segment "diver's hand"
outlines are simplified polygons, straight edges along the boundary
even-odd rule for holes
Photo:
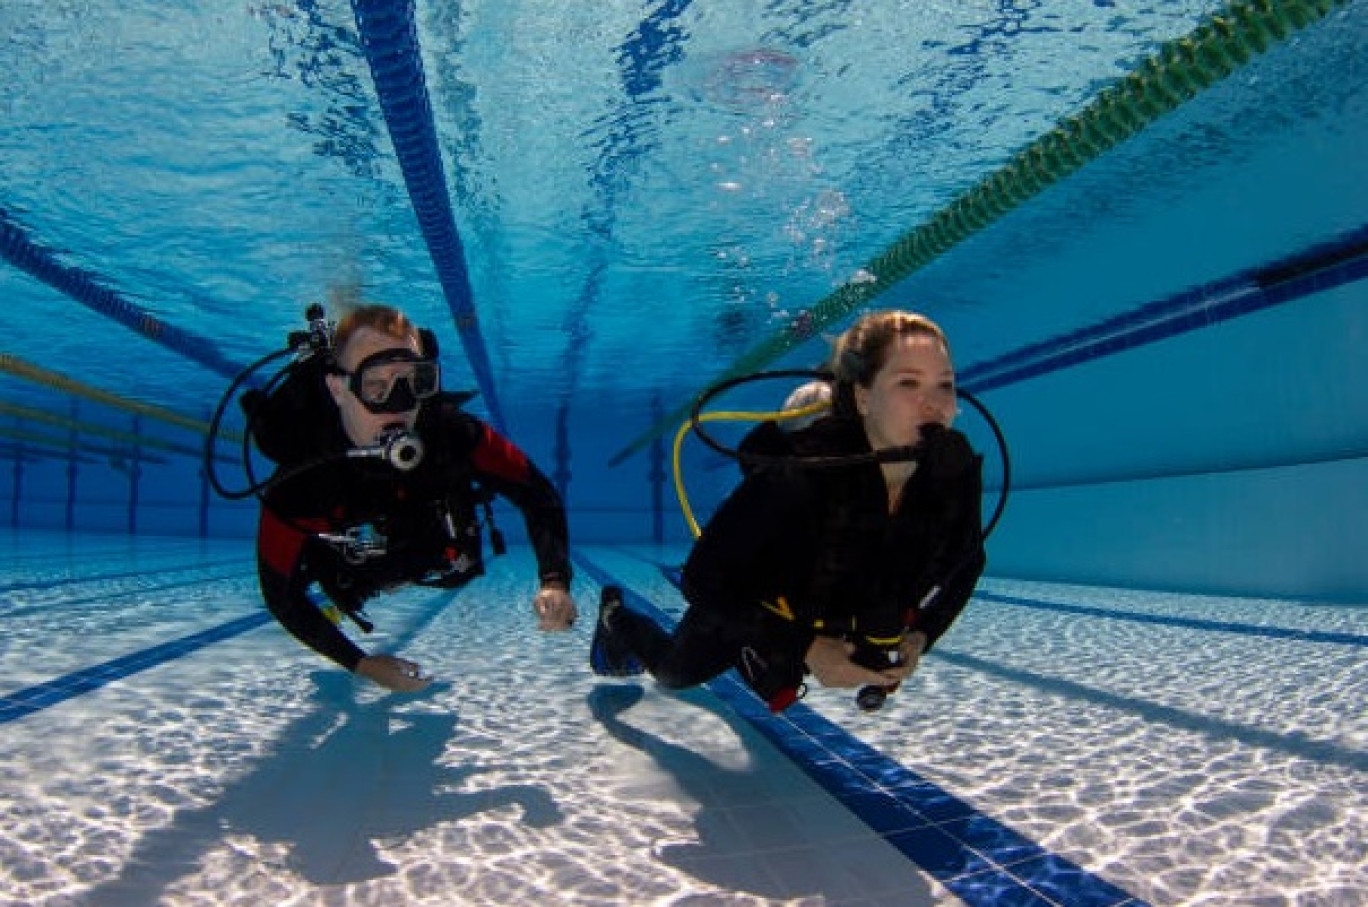
[[[896,670],[902,673],[903,678],[910,676],[918,667],[920,658],[924,652],[929,639],[925,633],[918,631],[912,631],[904,634],[899,646],[901,661]]]
[[[857,664],[849,658],[855,650],[854,644],[839,638],[818,635],[807,651],[804,662],[823,687],[854,688],[868,685],[891,686],[899,683],[908,672],[901,665],[879,671],[875,671]]]
[[[573,598],[568,591],[557,584],[549,584],[542,587],[533,600],[533,608],[538,620],[538,629],[546,631],[564,631],[573,626],[577,617],[577,609]]]
[[[354,671],[393,692],[417,692],[431,684],[433,678],[425,673],[418,663],[388,655],[373,655],[363,657]]]

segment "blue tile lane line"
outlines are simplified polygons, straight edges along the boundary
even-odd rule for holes
[[[777,717],[730,671],[707,686],[820,785],[905,856],[972,907],[1146,907],[1144,902],[1066,859],[1053,854],[864,743],[799,702]],[[669,627],[674,621],[665,612],[577,552],[574,559],[584,573],[601,585],[621,585],[627,602]]]
[[[233,620],[201,632],[139,651],[32,686],[0,698],[0,724],[4,724],[102,687],[107,684],[173,660],[217,642],[236,636],[270,622],[270,614],[263,611]]]
[[[1293,257],[1189,290],[1073,332],[1015,350],[993,360],[971,364],[957,371],[958,382],[967,390],[981,393],[1167,339],[1368,278],[1368,227],[1360,227],[1331,243],[1313,247]]]
[[[1219,621],[1168,615],[1114,610],[1035,599],[976,590],[974,598],[1013,606],[1110,619],[1167,626],[1318,643],[1340,644],[1363,647],[1368,645],[1368,637],[1361,634],[1253,625],[1248,623]]]
[[[233,565],[241,568],[242,558],[238,558],[194,564],[174,564],[152,569],[140,569],[107,573],[41,578],[0,584],[0,593],[28,590],[53,588],[60,585],[72,585],[92,582],[144,577],[167,573],[194,571],[206,571],[215,567]]]

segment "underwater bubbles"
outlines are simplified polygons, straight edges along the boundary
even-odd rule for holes
[[[786,52],[775,48],[757,47],[734,51],[718,57],[707,69],[702,88],[704,96],[711,101],[736,112],[753,113],[782,102],[791,92],[797,80],[799,65],[797,58]]]
[[[775,47],[747,47],[693,60],[690,81],[695,98],[714,108],[716,131],[705,139],[705,177],[713,188],[710,209],[719,222],[719,232],[729,237],[726,247],[712,250],[719,295],[726,299],[725,314],[718,319],[719,343],[726,348],[746,342],[758,330],[786,330],[801,338],[812,335],[811,315],[805,311],[807,293],[823,291],[838,269],[856,218],[846,191],[827,176],[816,140],[802,130],[800,83],[802,68],[800,57]]]

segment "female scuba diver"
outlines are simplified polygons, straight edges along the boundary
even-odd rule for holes
[[[682,570],[682,591],[689,605],[673,634],[624,604],[619,588],[605,588],[591,651],[591,666],[599,675],[624,676],[647,670],[666,688],[692,687],[734,667],[775,713],[802,696],[805,672],[829,687],[863,687],[857,700],[864,709],[877,709],[964,609],[986,563],[981,522],[982,460],[951,425],[957,413],[957,393],[947,340],[937,324],[920,315],[887,310],[862,316],[837,341],[829,368],[833,376],[832,413],[789,433],[770,420],[754,429],[739,448],[744,477],[703,529]]]
[[[372,626],[361,609],[376,593],[410,583],[456,589],[483,573],[482,525],[477,508],[482,508],[498,554],[503,544],[489,520],[491,492],[505,497],[522,512],[538,565],[540,588],[533,601],[541,630],[567,630],[575,620],[565,512],[554,486],[519,448],[460,407],[471,396],[441,392],[435,339],[394,308],[364,304],[349,311],[334,328],[324,320],[321,305],[310,308],[310,331],[292,336],[291,346],[307,347],[302,358],[283,372],[283,382],[243,394],[249,436],[279,467],[269,480],[239,495],[258,493],[262,501],[257,543],[260,587],[268,609],[301,642],[345,668],[396,692],[423,690],[433,679],[416,663],[387,654],[366,654],[339,626],[343,614],[368,633]],[[323,602],[312,591],[315,584],[328,598]]]

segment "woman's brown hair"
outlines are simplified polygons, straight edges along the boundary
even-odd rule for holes
[[[836,415],[850,417],[857,415],[854,397],[854,386],[870,387],[875,376],[886,362],[893,342],[902,336],[927,336],[935,339],[949,352],[948,342],[941,328],[926,316],[900,310],[886,310],[867,313],[854,322],[837,340],[828,367],[835,379],[833,410]]]

